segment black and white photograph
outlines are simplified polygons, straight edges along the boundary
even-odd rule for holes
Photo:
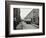
[[[45,23],[44,25],[45,22],[44,17],[45,19],[44,14],[45,13],[44,10],[45,10],[44,6],[45,4],[44,3],[30,2],[22,2],[12,1],[8,2],[10,1],[6,1],[5,6],[6,4],[5,8],[6,8],[5,12],[6,10],[6,19],[5,17],[6,21],[6,37],[14,37],[18,36],[16,37],[21,36],[31,36],[40,35],[44,35],[45,33]]]
[[[14,13],[13,22],[14,23],[13,25],[14,27],[13,26],[14,30],[19,30],[30,29],[39,29],[39,9],[26,8],[13,8],[14,12],[12,13]]]

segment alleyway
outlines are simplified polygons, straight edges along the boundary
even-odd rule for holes
[[[34,24],[26,24],[26,22],[22,22],[15,28],[20,29],[37,29],[38,27],[38,25]]]

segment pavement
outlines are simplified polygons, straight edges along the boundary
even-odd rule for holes
[[[37,29],[39,26],[35,24],[26,24],[26,22],[23,22],[19,23],[19,25],[15,28],[20,29]]]

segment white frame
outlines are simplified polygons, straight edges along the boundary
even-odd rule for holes
[[[10,5],[10,35],[18,34],[22,34],[33,33],[39,33],[43,31],[42,28],[43,28],[42,25],[42,21],[43,23],[42,18],[42,14],[43,16],[42,11],[42,6],[38,6],[26,5]],[[39,29],[30,29],[18,30],[13,30],[13,8],[28,8],[26,7],[31,8],[39,9]]]

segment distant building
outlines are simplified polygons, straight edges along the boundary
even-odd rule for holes
[[[19,22],[20,20],[20,8],[14,8],[14,18],[16,18],[16,22]]]
[[[20,17],[20,8],[14,8],[14,13],[13,11],[14,17],[13,15],[14,19],[13,18],[14,21],[14,28],[15,30],[17,26],[21,20]]]
[[[27,20],[28,22],[28,18],[29,19],[31,23],[35,23],[38,24],[39,22],[39,9],[32,9],[32,11],[24,18],[26,22]]]

